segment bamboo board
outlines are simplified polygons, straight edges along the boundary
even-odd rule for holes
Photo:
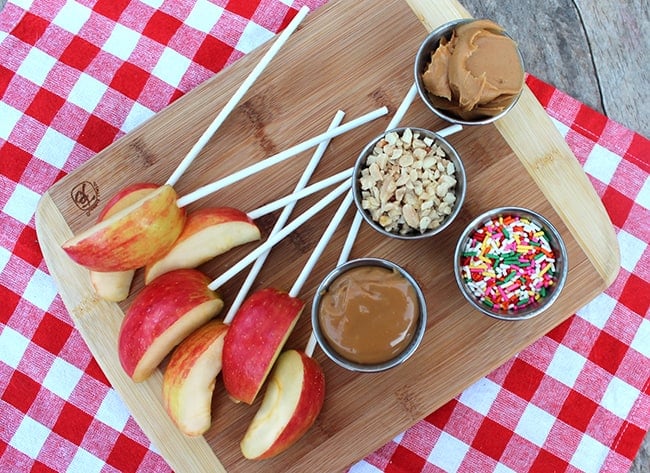
[[[341,470],[387,442],[560,323],[610,285],[619,269],[619,257],[615,234],[598,197],[566,144],[528,89],[510,114],[495,125],[467,129],[449,138],[464,160],[468,177],[467,200],[456,222],[438,237],[414,242],[387,240],[363,225],[351,256],[383,256],[405,267],[418,280],[426,294],[429,314],[426,336],[416,354],[402,366],[381,374],[353,374],[335,366],[317,348],[315,356],[325,371],[327,390],[325,405],[315,425],[296,445],[275,459],[259,462],[244,460],[238,443],[258,407],[231,404],[218,382],[213,403],[213,426],[205,436],[194,440],[181,436],[161,407],[161,372],[137,385],[122,372],[116,351],[120,322],[131,299],[117,305],[96,299],[86,270],[73,263],[61,250],[60,243],[94,222],[103,203],[122,187],[141,180],[163,183],[267,48],[268,44],[212,78],[109,147],[52,187],[41,199],[36,215],[37,233],[47,263],[74,322],[104,372],[150,439],[175,471],[298,471]],[[324,131],[336,110],[342,108],[349,120],[385,104],[393,113],[412,83],[414,53],[428,30],[448,20],[469,15],[455,0],[387,0],[379,4],[349,0],[335,0],[310,15],[285,46],[176,186],[180,195]],[[474,312],[463,299],[453,280],[452,249],[465,224],[483,210],[504,205],[526,206],[543,214],[557,227],[566,241],[570,265],[567,285],[554,306],[540,317],[516,323],[494,320]],[[227,188],[191,206],[226,205],[249,211],[290,192],[312,153],[303,153],[289,161]],[[253,289],[272,286],[289,290],[339,202],[315,217],[273,250]],[[390,115],[333,140],[312,181],[350,167],[364,144],[386,128]],[[351,210],[300,294],[310,305],[317,283],[333,268],[353,217]],[[416,100],[401,124],[437,130],[447,126]],[[255,247],[255,243],[231,251],[200,268],[213,278]],[[304,348],[310,331],[309,314],[304,313],[286,347]],[[79,208],[72,195],[81,189],[99,199],[96,209]],[[221,288],[226,303],[232,300],[245,274]],[[300,201],[293,215],[299,214],[324,194]],[[273,224],[273,216],[257,221],[266,236]],[[142,288],[142,274],[137,275],[132,294]]]

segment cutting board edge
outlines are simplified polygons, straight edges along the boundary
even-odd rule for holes
[[[181,457],[194,457],[194,455],[188,455],[186,450],[183,455],[172,454],[174,455],[167,454],[163,454],[163,455],[168,462],[169,462],[172,467],[178,471],[184,471],[185,467],[178,465],[177,462],[183,458]],[[148,428],[145,433],[153,440],[155,445],[160,449],[160,447],[159,443],[162,443],[162,440],[158,441],[159,435],[156,435],[160,432],[152,432]],[[38,220],[37,218],[37,234],[42,234],[42,232],[39,232],[38,229],[41,225],[38,222],[42,216],[42,212],[41,203],[39,203],[39,209],[37,212],[39,216]],[[139,413],[139,406],[138,406],[137,410],[132,409],[131,406],[129,408],[130,410],[138,420],[139,425],[143,426],[139,419],[139,418],[140,417],[135,415],[135,411]],[[218,458],[213,450],[208,446],[208,448],[214,459],[217,463],[219,462]],[[583,245],[583,249],[588,256],[591,263],[592,264],[593,264],[590,253],[586,251],[586,250]],[[454,4],[459,5],[454,1],[452,0],[448,2],[444,2],[438,1],[438,3]],[[504,135],[504,133],[500,130],[499,130],[509,144],[511,144],[510,140],[508,140],[508,137]],[[53,204],[53,203],[49,197],[49,195],[47,195],[50,201],[49,203],[58,212],[58,208],[56,208]],[[557,213],[561,215],[559,209],[557,209],[556,205],[551,201],[552,206],[559,212]],[[76,317],[72,315],[73,310],[70,310],[71,314],[71,316],[73,316],[73,320],[75,320],[75,325],[77,325],[77,321]],[[523,159],[520,153],[518,153],[515,149],[515,152],[520,160],[522,160]],[[85,333],[82,332],[82,334],[87,344],[88,342],[87,337]],[[48,256],[45,261],[47,261],[52,259],[51,255],[48,254]],[[120,395],[121,395],[123,399],[126,399],[124,393],[120,391]],[[417,3],[412,0],[411,0],[407,3],[411,4],[411,8],[413,3]],[[54,240],[55,246],[57,246],[59,242],[57,243],[55,238]],[[422,20],[422,18],[416,11],[417,16]],[[459,15],[462,14],[463,10],[457,10],[460,12]],[[571,157],[574,162],[576,160],[573,157],[571,153]],[[561,140],[561,134],[560,136],[558,132],[557,135]],[[581,245],[582,247],[582,241],[578,240]],[[60,291],[63,291],[63,288],[60,288]],[[571,315],[569,314],[568,313],[567,318]],[[212,464],[209,468],[213,468]],[[51,249],[56,251],[56,248]],[[220,464],[218,465],[222,468],[223,468]],[[549,195],[546,193],[545,191],[545,195]],[[45,249],[44,251],[44,257],[45,255]],[[111,379],[111,383],[113,384],[113,382]],[[192,471],[197,471],[196,469]],[[159,433],[162,435],[162,432]],[[68,264],[72,264],[71,262]],[[63,294],[62,292],[62,296],[63,298]],[[93,353],[95,353],[92,349]],[[546,115],[545,111],[544,114]],[[580,171],[582,172],[581,168]],[[607,282],[606,280],[603,281]],[[562,142],[564,142],[563,139]],[[68,306],[68,304],[65,305]],[[102,369],[104,369],[103,366]],[[144,427],[143,430],[145,430]],[[163,451],[162,449],[161,452]]]
[[[93,293],[92,285],[87,271],[70,260],[61,247],[62,242],[73,235],[62,214],[47,191],[40,197],[35,214],[35,222],[37,237],[46,263],[75,327],[81,334],[90,351],[109,381],[112,388],[116,390],[139,426],[175,471],[222,472],[226,471],[213,449],[203,437],[190,438],[182,434],[175,426],[166,412],[161,401],[162,377],[160,370],[144,382],[135,384],[117,364],[117,356],[101,356],[106,347],[101,344],[105,338],[100,334],[93,332],[93,327],[112,329],[112,336],[116,337],[116,326],[124,315],[118,304],[84,296]],[[96,324],[88,318],[99,314],[106,314],[113,319],[114,324]],[[75,282],[71,285],[58,283],[63,280]],[[62,278],[62,272],[70,271],[66,278]],[[143,403],[143,397],[149,400]]]
[[[614,228],[603,204],[578,161],[566,142],[530,89],[526,86],[516,106],[504,117],[496,122],[496,127],[565,224],[604,282],[606,289],[613,283],[620,269],[620,249]],[[544,140],[537,139],[541,130],[547,133]],[[531,151],[531,143],[536,143],[539,147]],[[535,129],[529,124],[535,122]],[[534,116],[534,120],[530,120],[530,115]],[[547,125],[540,127],[540,123]]]

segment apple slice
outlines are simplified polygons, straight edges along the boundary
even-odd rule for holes
[[[150,376],[164,358],[171,352],[173,348],[195,330],[217,314],[223,308],[223,302],[218,294],[208,288],[209,278],[198,270],[190,269],[183,269],[167,273],[142,290],[131,304],[121,324],[118,342],[119,359],[124,370],[134,381],[139,382]]]
[[[145,283],[147,284],[160,275],[172,270],[183,268],[194,268],[235,247],[261,238],[260,230],[247,214],[237,209],[229,207],[213,207],[198,210],[188,214],[183,230],[171,249],[160,259],[147,266],[145,273]]]
[[[96,222],[100,222],[135,203],[150,194],[154,190],[160,186],[158,184],[147,182],[139,182],[127,186],[119,191],[105,204],[98,217]]]
[[[146,265],[162,257],[172,246],[182,231],[186,213],[176,204],[177,194],[170,185],[163,185],[142,199],[109,217],[64,243],[62,248],[73,260],[89,269],[102,272],[133,270]]]
[[[135,274],[135,270],[129,270],[127,271],[101,272],[95,271],[90,271],[90,276],[91,282],[97,296],[107,301],[114,302],[120,302],[126,299],[129,295],[133,278]]]
[[[222,367],[223,382],[230,397],[237,402],[242,401],[248,404],[252,404],[287,339],[294,327],[304,307],[304,302],[288,293],[271,288],[265,288],[254,293],[245,300],[235,315],[224,341]]]
[[[90,274],[91,282],[97,295],[106,300],[116,302],[122,301],[128,297],[135,270],[120,271],[114,272],[99,272],[90,270]],[[100,222],[121,210],[133,204],[148,195],[159,186],[153,183],[136,183],[122,189],[109,200],[100,213],[97,221]]]
[[[184,434],[190,436],[199,436],[206,432],[211,424],[211,404],[217,376],[221,370],[223,342],[229,326],[218,320],[212,320],[196,330],[176,347],[165,370],[163,380],[163,399],[165,408],[173,421]]]
[[[244,457],[257,460],[273,457],[284,451],[300,439],[313,424],[322,409],[325,396],[325,378],[319,364],[303,352],[295,350],[287,350],[280,355],[271,373],[261,405],[248,428],[240,444]]]

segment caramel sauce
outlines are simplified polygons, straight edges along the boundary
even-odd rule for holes
[[[322,297],[318,315],[319,323],[324,336],[332,348],[340,355],[350,361],[362,364],[372,364],[385,362],[395,357],[405,349],[414,337],[419,316],[418,300],[415,290],[406,278],[397,272],[386,268],[375,266],[363,266],[350,269],[335,279]]]

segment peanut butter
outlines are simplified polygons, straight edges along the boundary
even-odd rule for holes
[[[330,346],[340,355],[350,361],[362,364],[372,364],[385,362],[395,357],[405,349],[414,337],[419,316],[418,300],[415,290],[408,280],[396,271],[376,266],[362,266],[349,269],[334,280],[322,297],[318,316],[321,329]]]
[[[433,103],[436,107],[450,112],[465,120],[470,120],[495,116],[501,112],[512,102],[522,89],[524,81],[524,72],[515,42],[503,33],[503,28],[489,20],[478,20],[455,27],[450,39],[443,38],[438,48],[432,53],[431,62],[421,77]]]

